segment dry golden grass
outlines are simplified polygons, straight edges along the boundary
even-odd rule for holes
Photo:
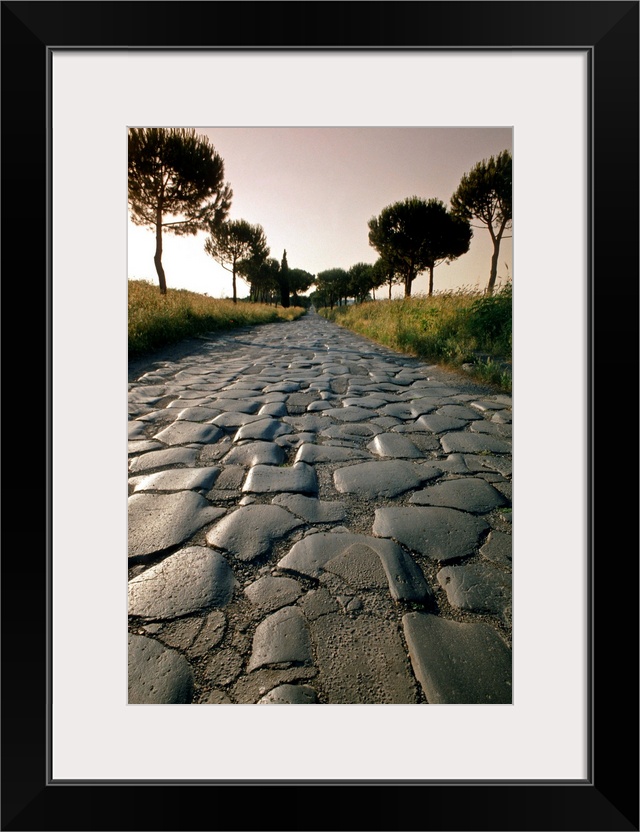
[[[136,357],[161,347],[176,343],[183,339],[208,332],[222,331],[244,326],[294,320],[306,312],[302,307],[292,307],[286,309],[239,300],[235,305],[231,300],[216,299],[185,290],[168,290],[166,295],[161,295],[157,286],[145,280],[128,280],[128,335],[129,357]]]

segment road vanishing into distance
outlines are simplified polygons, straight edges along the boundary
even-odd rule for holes
[[[297,321],[264,325],[198,339],[145,365],[129,366],[128,523],[129,703],[258,704],[503,704],[512,702],[511,397],[381,346],[311,312]]]

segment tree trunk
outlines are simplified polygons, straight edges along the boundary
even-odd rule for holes
[[[389,284],[389,289],[388,296],[389,302],[392,298],[392,282],[390,279]]]
[[[233,303],[236,304],[237,302],[236,279],[235,262],[234,265],[232,273],[232,283]]]
[[[161,295],[166,295],[167,291],[166,280],[164,270],[162,264],[162,210],[160,205],[158,205],[156,216],[156,249],[154,257],[154,263],[158,276]]]
[[[491,260],[491,268],[489,281],[486,294],[490,296],[493,295],[495,285],[497,276],[497,270],[500,242],[500,238],[499,236],[494,239],[494,248]]]
[[[434,267],[430,265],[429,270],[429,291],[428,293],[430,297],[433,295],[433,275]]]
[[[405,278],[405,297],[411,297],[411,291],[412,279],[411,275],[407,275]]]

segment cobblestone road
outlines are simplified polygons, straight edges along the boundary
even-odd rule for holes
[[[295,322],[267,325],[201,340],[192,353],[177,360],[159,361],[129,384],[129,703],[255,704],[511,703],[511,399],[370,342],[312,313]]]

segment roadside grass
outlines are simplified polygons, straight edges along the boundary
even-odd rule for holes
[[[438,293],[430,297],[418,296],[404,299],[372,301],[357,305],[320,309],[321,314],[343,326],[399,351],[439,363],[451,369],[465,371],[476,380],[495,386],[504,391],[511,392],[512,320],[512,287],[510,282],[492,296],[485,296],[480,292],[465,288],[455,291]]]
[[[157,286],[146,280],[128,280],[128,358],[136,358],[157,349],[174,344],[184,339],[205,333],[233,329],[244,326],[294,320],[305,314],[305,309],[298,307],[282,308],[240,300],[235,304],[230,300],[216,299],[185,290],[167,290],[167,294],[162,297]]]

